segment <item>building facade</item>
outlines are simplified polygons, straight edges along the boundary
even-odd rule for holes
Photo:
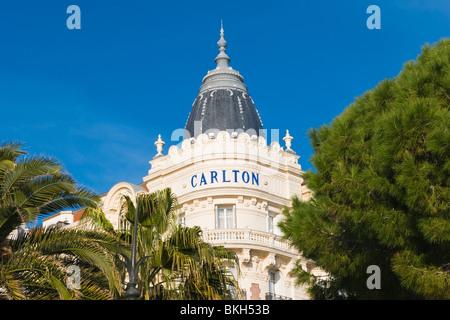
[[[151,192],[169,187],[177,197],[179,204],[179,222],[191,227],[200,225],[205,240],[215,245],[223,246],[235,252],[239,259],[239,267],[229,266],[245,293],[245,298],[251,300],[274,299],[308,299],[306,288],[296,285],[292,270],[298,262],[305,270],[317,274],[321,270],[315,270],[313,264],[306,260],[286,241],[282,239],[278,224],[282,216],[282,208],[291,206],[291,198],[295,195],[304,200],[308,200],[312,196],[302,180],[302,170],[298,161],[299,157],[291,148],[292,137],[286,132],[283,146],[277,141],[268,142],[267,131],[263,129],[261,118],[239,72],[229,66],[230,59],[226,53],[226,43],[222,27],[219,43],[219,53],[215,60],[217,67],[207,73],[192,106],[183,135],[183,142],[169,147],[167,154],[162,153],[165,144],[160,137],[156,142],[157,154],[150,162],[151,167],[140,185],[121,182],[112,187],[103,197],[103,211],[115,228],[123,228],[125,220],[119,213],[123,194],[134,198],[137,194]]]

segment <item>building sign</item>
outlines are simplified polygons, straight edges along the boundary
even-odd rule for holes
[[[196,174],[192,176],[190,181],[193,188],[200,186],[217,183],[236,183],[241,182],[254,185],[259,186],[259,173],[250,172],[246,171],[234,170],[221,170],[219,171],[211,171],[207,173]]]

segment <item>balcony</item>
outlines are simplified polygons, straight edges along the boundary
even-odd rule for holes
[[[292,300],[292,298],[280,295],[278,295],[273,293],[267,292],[265,296],[265,300]]]
[[[281,237],[271,233],[260,231],[248,229],[217,229],[213,230],[205,230],[203,233],[205,241],[215,244],[219,245],[226,244],[249,244],[264,245],[273,248],[291,252],[295,254],[295,249],[291,248],[290,242],[282,239]]]

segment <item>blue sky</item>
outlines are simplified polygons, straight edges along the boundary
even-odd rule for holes
[[[266,129],[289,130],[293,138],[292,147],[301,157],[299,161],[304,169],[313,168],[309,161],[313,151],[307,137],[307,129],[328,124],[358,97],[384,79],[396,76],[405,62],[416,58],[425,43],[431,44],[450,35],[450,2],[446,0],[422,1],[403,0],[287,1],[81,1],[42,1],[10,1],[0,6],[0,141],[20,141],[31,154],[45,154],[59,159],[78,182],[102,193],[121,181],[140,183],[150,168],[149,162],[156,153],[154,142],[160,133],[166,144],[163,153],[168,151],[172,130],[184,127],[203,77],[215,66],[221,19],[223,19],[230,65],[241,73],[258,110]],[[367,7],[374,4],[381,8],[381,30],[370,30],[366,27]],[[81,8],[81,30],[68,30],[66,8],[73,3]]]

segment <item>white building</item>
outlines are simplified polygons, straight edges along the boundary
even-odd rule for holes
[[[305,288],[294,286],[295,280],[291,273],[293,267],[299,261],[308,272],[312,268],[287,241],[282,240],[277,224],[281,218],[281,211],[284,206],[290,206],[292,196],[296,195],[305,200],[310,197],[310,192],[303,184],[301,167],[298,162],[299,156],[290,148],[292,137],[287,133],[284,138],[286,150],[276,141],[268,144],[261,120],[239,72],[228,66],[230,60],[226,53],[226,44],[222,28],[219,43],[219,54],[216,58],[217,68],[208,72],[193,104],[184,133],[184,139],[179,146],[171,146],[166,155],[162,155],[163,142],[160,137],[155,143],[158,153],[150,162],[151,168],[140,186],[122,182],[113,186],[104,198],[103,207],[106,216],[117,229],[123,220],[119,215],[119,206],[122,195],[134,196],[139,193],[152,192],[169,186],[177,197],[180,205],[180,222],[188,226],[201,226],[206,241],[216,245],[222,245],[236,252],[239,258],[241,273],[238,277],[241,288],[245,290],[247,299],[308,299]]]
[[[226,44],[222,28],[219,43],[219,54],[216,58],[217,67],[205,76],[183,132],[183,142],[170,147],[167,154],[162,154],[164,143],[160,137],[155,143],[158,153],[150,162],[151,168],[141,184],[137,185],[126,182],[121,182],[112,187],[103,198],[103,211],[115,228],[121,228],[124,218],[120,216],[121,197],[126,194],[134,198],[137,194],[150,192],[170,187],[178,199],[180,206],[180,222],[190,227],[196,225],[202,228],[205,240],[215,245],[221,245],[234,251],[238,255],[241,273],[237,276],[240,286],[246,292],[246,299],[254,300],[267,299],[308,299],[305,287],[294,286],[295,280],[291,272],[296,263],[300,263],[305,270],[316,274],[321,272],[315,269],[312,263],[306,260],[286,241],[282,240],[278,225],[283,207],[291,205],[291,198],[295,195],[304,200],[310,199],[311,194],[304,184],[301,167],[298,161],[299,157],[291,148],[292,137],[287,132],[284,138],[285,150],[276,140],[268,144],[262,122],[240,74],[228,66],[230,59],[226,53]],[[47,222],[54,224],[60,220],[54,218]]]

